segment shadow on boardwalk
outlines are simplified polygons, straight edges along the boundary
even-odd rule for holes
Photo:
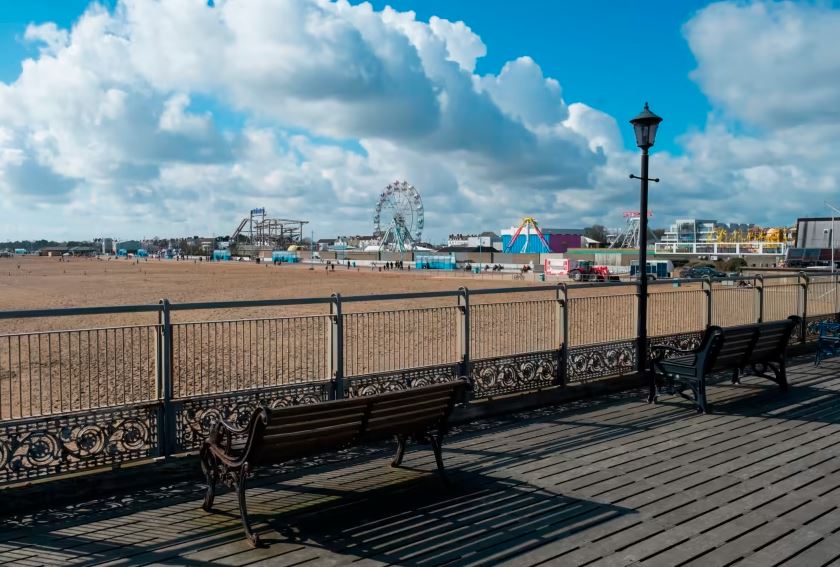
[[[423,447],[409,452],[404,469],[387,468],[391,448],[383,445],[332,454],[317,460],[264,470],[249,484],[248,505],[266,547],[252,550],[244,540],[234,496],[228,491],[217,498],[217,514],[201,511],[202,484],[189,482],[8,518],[0,523],[0,561],[18,565],[69,564],[274,565],[366,563],[373,565],[563,564],[626,565],[824,565],[840,559],[840,363],[831,360],[817,369],[807,362],[791,368],[792,390],[783,396],[773,383],[748,376],[740,386],[723,381],[709,389],[715,413],[698,416],[687,401],[667,396],[654,406],[642,402],[645,393],[637,391],[457,426],[445,444],[445,460],[453,483],[446,487],[436,475],[432,454]]]
[[[366,493],[362,498],[346,497],[335,503],[310,508],[304,514],[274,517],[269,522],[280,537],[277,541],[303,542],[338,554],[362,557],[383,563],[412,566],[445,564],[466,560],[495,562],[516,557],[549,541],[565,537],[633,512],[628,509],[570,497],[556,492],[513,481],[502,481],[481,475],[459,474],[448,488],[432,477],[393,488],[379,489]]]

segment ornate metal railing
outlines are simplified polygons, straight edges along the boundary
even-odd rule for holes
[[[567,378],[568,383],[591,381],[592,380],[609,376],[622,375],[634,372],[637,366],[637,345],[635,339],[591,345],[571,347],[568,349]]]
[[[345,396],[350,397],[365,396],[406,389],[454,380],[459,378],[461,370],[460,364],[456,363],[449,364],[421,367],[395,371],[389,371],[359,376],[353,376],[346,378]]]
[[[473,386],[473,394],[475,398],[484,398],[514,393],[526,390],[535,390],[561,384],[564,376],[563,367],[563,350],[554,349],[545,351],[518,355],[479,359],[472,362],[469,375]]]
[[[155,320],[142,324],[0,335],[0,485],[196,451],[217,419],[243,425],[254,408],[303,404],[379,393],[468,376],[473,401],[631,374],[639,367],[637,303],[638,285],[628,282],[617,284],[542,285],[529,287],[361,296],[226,302],[151,305],[0,312],[0,320],[13,321],[72,316],[151,316]],[[800,315],[804,322],[791,341],[813,341],[820,321],[834,320],[840,308],[836,278],[765,278],[757,277],[715,281],[651,282],[649,299],[647,359],[653,346],[694,347],[709,324],[731,325]],[[172,322],[174,313],[225,310],[228,319]],[[230,310],[282,309],[292,307],[292,314],[230,319]],[[377,309],[363,309],[373,301]]]
[[[4,484],[104,467],[158,456],[161,452],[159,433],[160,425],[160,403],[121,406],[113,408],[82,411],[45,417],[5,421],[0,424],[0,484]]]

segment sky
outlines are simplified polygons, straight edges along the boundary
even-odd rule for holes
[[[838,2],[700,1],[693,0],[512,2],[489,0],[375,0],[371,3],[318,0],[145,0],[2,2],[0,29],[0,241],[27,238],[74,239],[229,234],[252,207],[265,207],[270,216],[307,219],[317,238],[372,233],[376,199],[388,183],[405,179],[421,192],[425,214],[423,241],[442,242],[448,234],[502,229],[532,215],[545,227],[621,226],[624,211],[638,209],[638,184],[627,177],[638,170],[638,154],[628,122],[647,102],[664,119],[651,158],[651,174],[663,180],[651,188],[652,225],[664,227],[677,218],[711,218],[726,221],[790,226],[798,216],[828,215],[824,201],[839,203],[840,61],[833,46],[840,27]]]

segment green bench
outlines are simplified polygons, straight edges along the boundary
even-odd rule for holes
[[[698,347],[689,351],[666,346],[651,346],[653,357],[650,365],[649,380],[649,402],[655,402],[659,396],[658,379],[672,391],[693,402],[699,412],[709,412],[706,393],[707,377],[713,373],[730,372],[733,383],[739,383],[739,378],[744,369],[751,368],[755,374],[769,379],[777,383],[782,391],[786,391],[788,387],[786,372],[786,352],[792,333],[802,323],[800,318],[792,315],[787,320],[723,328],[714,325],[707,329]],[[691,391],[692,396],[685,395],[687,390]]]

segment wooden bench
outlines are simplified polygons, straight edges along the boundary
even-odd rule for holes
[[[446,481],[441,451],[442,438],[447,430],[448,420],[454,405],[462,399],[468,383],[459,380],[450,382],[378,395],[275,409],[262,408],[255,411],[246,429],[238,429],[222,421],[216,422],[200,453],[201,464],[208,483],[203,509],[212,510],[217,481],[236,490],[241,517],[247,539],[254,546],[259,545],[259,538],[252,530],[248,519],[245,497],[245,482],[248,475],[257,466],[273,464],[367,442],[395,437],[397,444],[396,454],[391,463],[395,467],[401,464],[408,440],[431,444],[440,476]]]
[[[787,391],[786,362],[786,353],[791,334],[802,323],[799,317],[793,316],[785,320],[773,322],[724,328],[713,326],[708,328],[697,348],[690,350],[682,350],[666,346],[651,346],[654,355],[649,371],[649,402],[655,402],[658,396],[657,376],[662,376],[672,390],[678,386],[677,393],[696,404],[699,412],[708,413],[706,393],[707,376],[714,373],[730,371],[733,383],[739,383],[740,374],[748,367],[757,375],[767,378],[777,383],[782,391]],[[694,397],[687,397],[685,389],[690,389]],[[670,352],[677,356],[664,358]]]

